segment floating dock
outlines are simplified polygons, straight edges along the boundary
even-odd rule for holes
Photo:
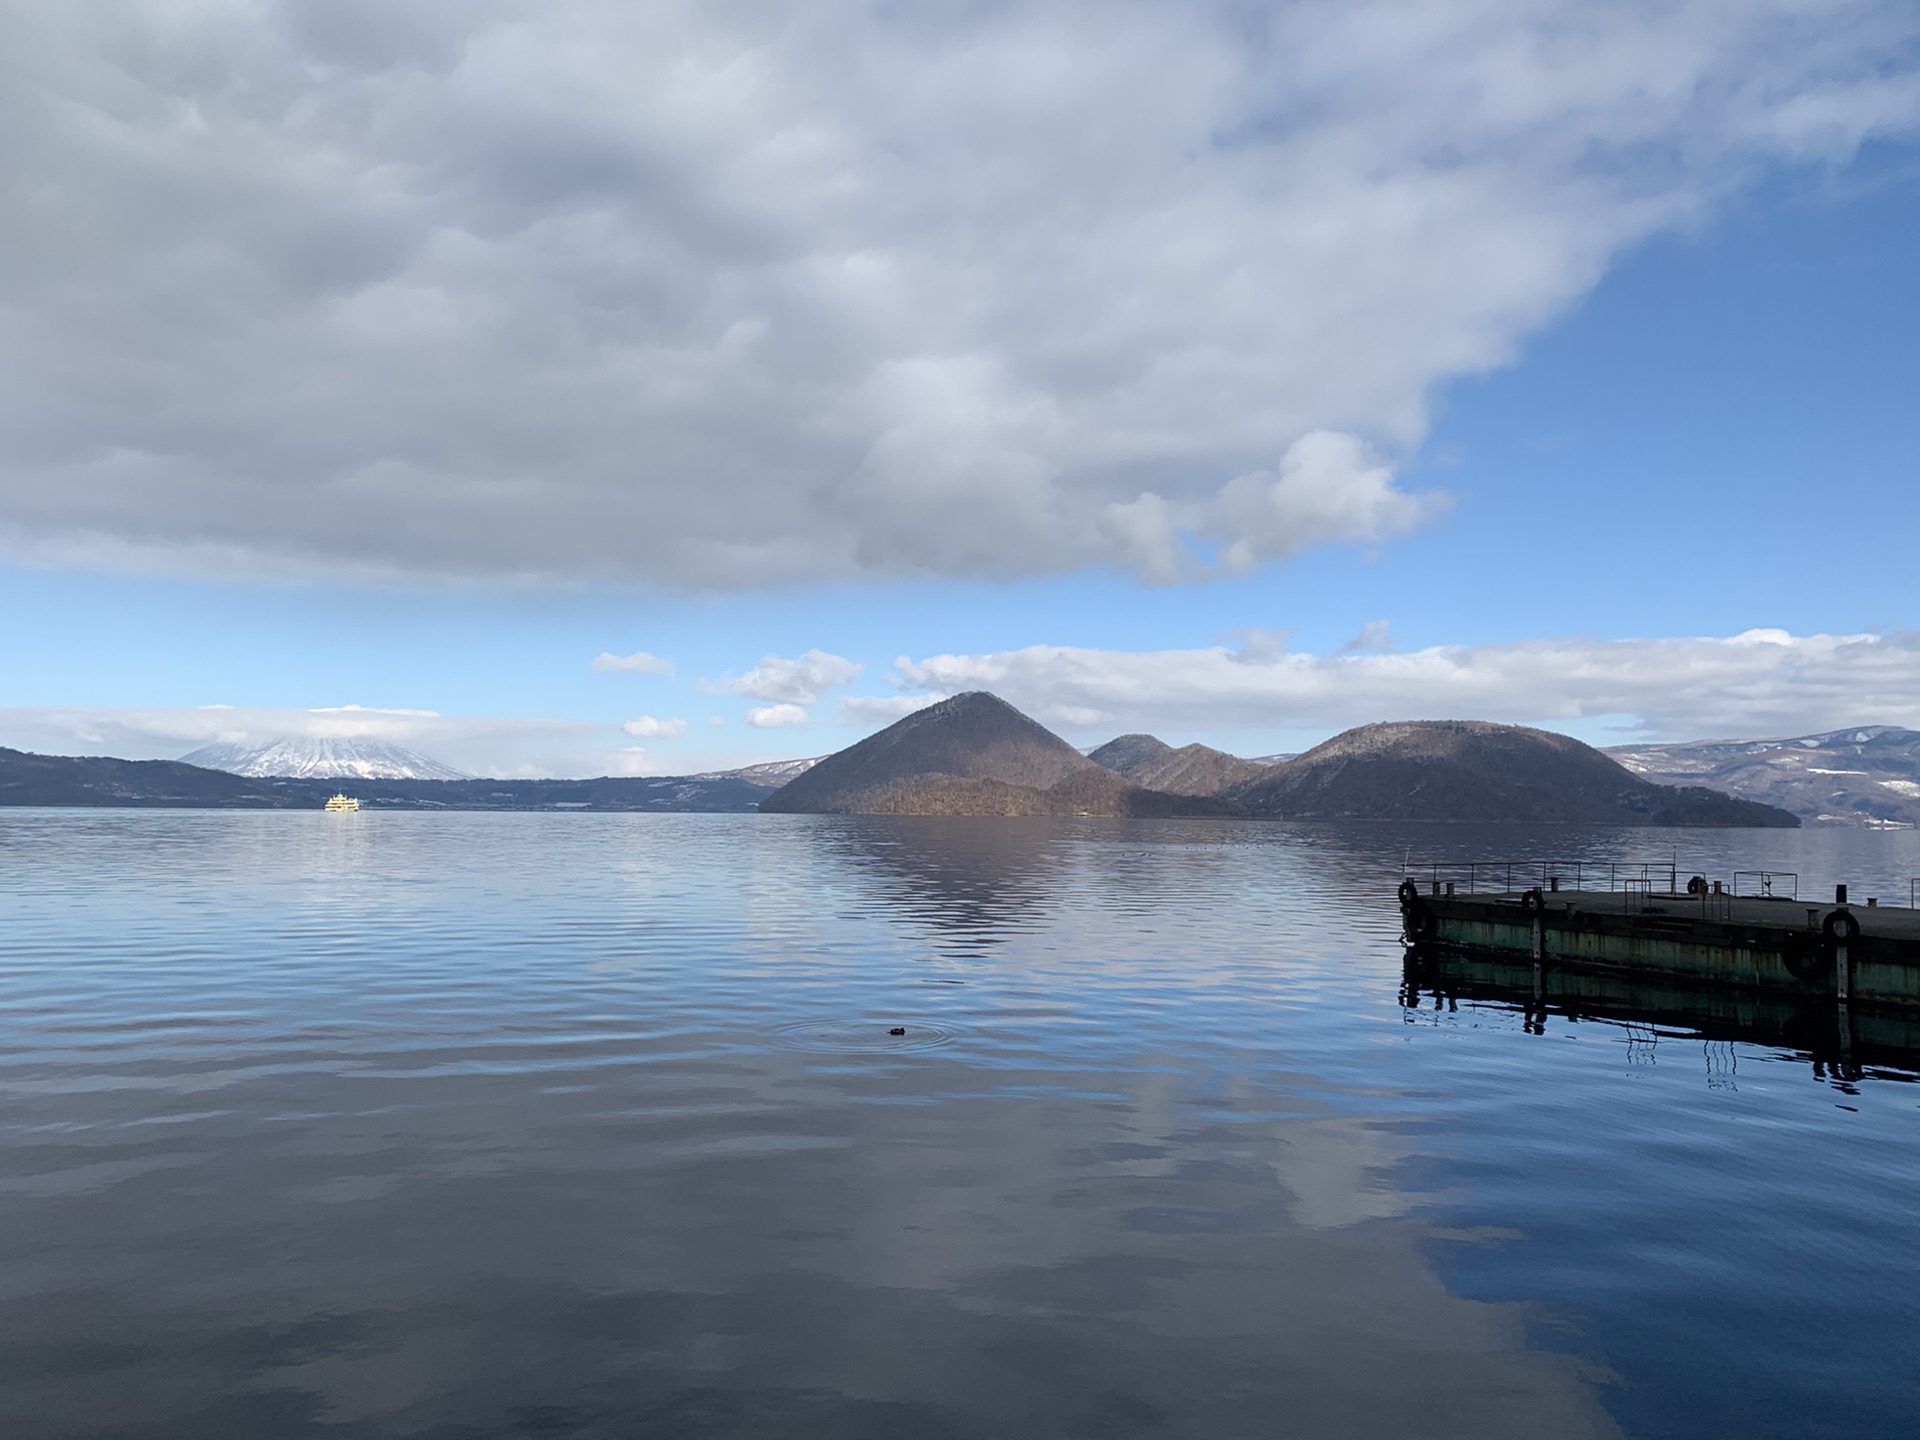
[[[1755,875],[1751,887],[1776,893],[1738,893],[1738,884],[1662,868],[1568,867],[1565,875],[1554,868],[1473,866],[1467,878],[1443,878],[1444,866],[1408,871],[1399,888],[1404,938],[1411,947],[1473,953],[1619,976],[1666,977],[1694,985],[1729,987],[1793,998],[1920,1010],[1920,909],[1877,904],[1849,904],[1843,885],[1829,904],[1798,898],[1796,876]]]

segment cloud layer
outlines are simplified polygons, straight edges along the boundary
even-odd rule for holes
[[[211,706],[192,708],[121,708],[87,707],[0,708],[0,745],[49,754],[103,754],[132,759],[172,759],[209,743],[257,744],[285,737],[369,738],[402,745],[476,775],[504,778],[683,774],[726,769],[771,758],[757,750],[672,747],[660,753],[629,743],[628,737],[668,741],[683,740],[690,727],[687,719],[644,716],[620,725],[567,719],[439,715],[431,711],[343,707],[303,710]]]
[[[943,655],[896,662],[895,680],[920,694],[883,702],[904,712],[937,696],[970,689],[989,689],[1049,723],[1102,736],[1122,731],[1333,731],[1381,719],[1467,718],[1556,725],[1594,717],[1635,717],[1638,734],[1654,740],[1786,735],[1876,723],[1920,727],[1920,635],[1795,636],[1775,629],[1728,637],[1615,640],[1543,639],[1498,645],[1438,647],[1407,653],[1288,654],[1263,635],[1246,647],[1124,653],[1044,645],[985,655]],[[882,714],[857,711],[850,718],[877,722]]]
[[[1916,10],[1898,0],[1490,0],[1443,6],[1397,0],[1289,4],[1059,0],[1020,6],[584,0],[104,0],[0,8],[0,545],[54,563],[199,571],[610,578],[719,589],[846,577],[1024,575],[1109,564],[1160,582],[1272,563],[1316,543],[1383,540],[1421,522],[1440,499],[1406,493],[1392,468],[1423,436],[1433,386],[1510,360],[1518,341],[1586,291],[1624,245],[1693,217],[1762,162],[1845,158],[1864,136],[1914,127]]]
[[[855,728],[825,745],[810,741],[807,754],[841,744],[961,689],[988,688],[1040,719],[1089,742],[1140,729],[1171,737],[1247,735],[1242,751],[1257,754],[1274,734],[1320,735],[1386,718],[1479,718],[1571,728],[1597,718],[1621,723],[1620,740],[1777,737],[1874,723],[1920,727],[1920,635],[1807,635],[1764,629],[1732,637],[1615,640],[1542,639],[1487,646],[1448,646],[1404,653],[1344,649],[1331,655],[1289,654],[1274,636],[1254,633],[1242,645],[1136,653],[1040,645],[1002,653],[900,658],[890,676],[902,694],[846,697],[837,708],[839,722]],[[170,759],[209,742],[262,742],[284,736],[366,737],[404,745],[478,775],[688,774],[774,758],[767,751],[673,751],[655,756],[627,738],[678,741],[692,729],[684,718],[639,717],[619,725],[572,720],[442,716],[428,711],[344,707],[326,710],[49,708],[0,710],[0,744],[47,753]],[[751,707],[745,721],[753,730],[774,731],[809,724],[808,710],[794,702]],[[1385,643],[1384,621],[1362,632],[1367,644]]]
[[[286,736],[381,740],[410,748],[472,774],[511,777],[632,772],[637,758],[617,749],[618,727],[566,719],[444,716],[431,711],[345,707],[299,710],[213,706],[193,708],[44,707],[0,709],[0,745],[51,754],[102,754],[134,759],[171,759],[208,743],[259,744]]]

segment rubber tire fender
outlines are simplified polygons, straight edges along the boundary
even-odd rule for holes
[[[1533,887],[1524,892],[1520,902],[1523,913],[1533,917],[1542,914],[1545,909],[1545,902],[1543,894],[1539,887]]]
[[[1861,934],[1860,922],[1849,909],[1840,908],[1828,913],[1822,924],[1822,935],[1824,943],[1829,947],[1854,943]]]
[[[1817,942],[1805,934],[1790,933],[1786,936],[1782,959],[1786,968],[1796,979],[1810,983],[1822,981],[1832,970],[1835,958],[1833,948],[1822,939]]]

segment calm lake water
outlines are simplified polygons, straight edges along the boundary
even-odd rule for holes
[[[830,1437],[1881,1436],[1908,1433],[1920,1406],[1920,1090],[1897,1056],[1841,1070],[1794,1046],[1652,1017],[1534,1019],[1503,999],[1407,993],[1393,891],[1404,858],[1667,859],[1710,874],[1767,867],[1904,901],[1920,856],[1914,833],[1499,830],[1182,822],[886,820],[747,816],[69,812],[0,812],[0,1434],[26,1437]]]

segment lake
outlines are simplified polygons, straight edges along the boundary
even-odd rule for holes
[[[1915,833],[1614,830],[756,816],[0,810],[0,1435],[202,1440],[320,1437],[695,1437],[1878,1436],[1905,1432],[1920,1405],[1920,1093],[1896,1023],[1865,1063],[1839,1065],[1818,1040],[1633,1013],[1575,1016],[1405,972],[1393,893],[1405,859],[1667,860],[1710,875],[1765,868],[1903,903],[1920,863]]]

